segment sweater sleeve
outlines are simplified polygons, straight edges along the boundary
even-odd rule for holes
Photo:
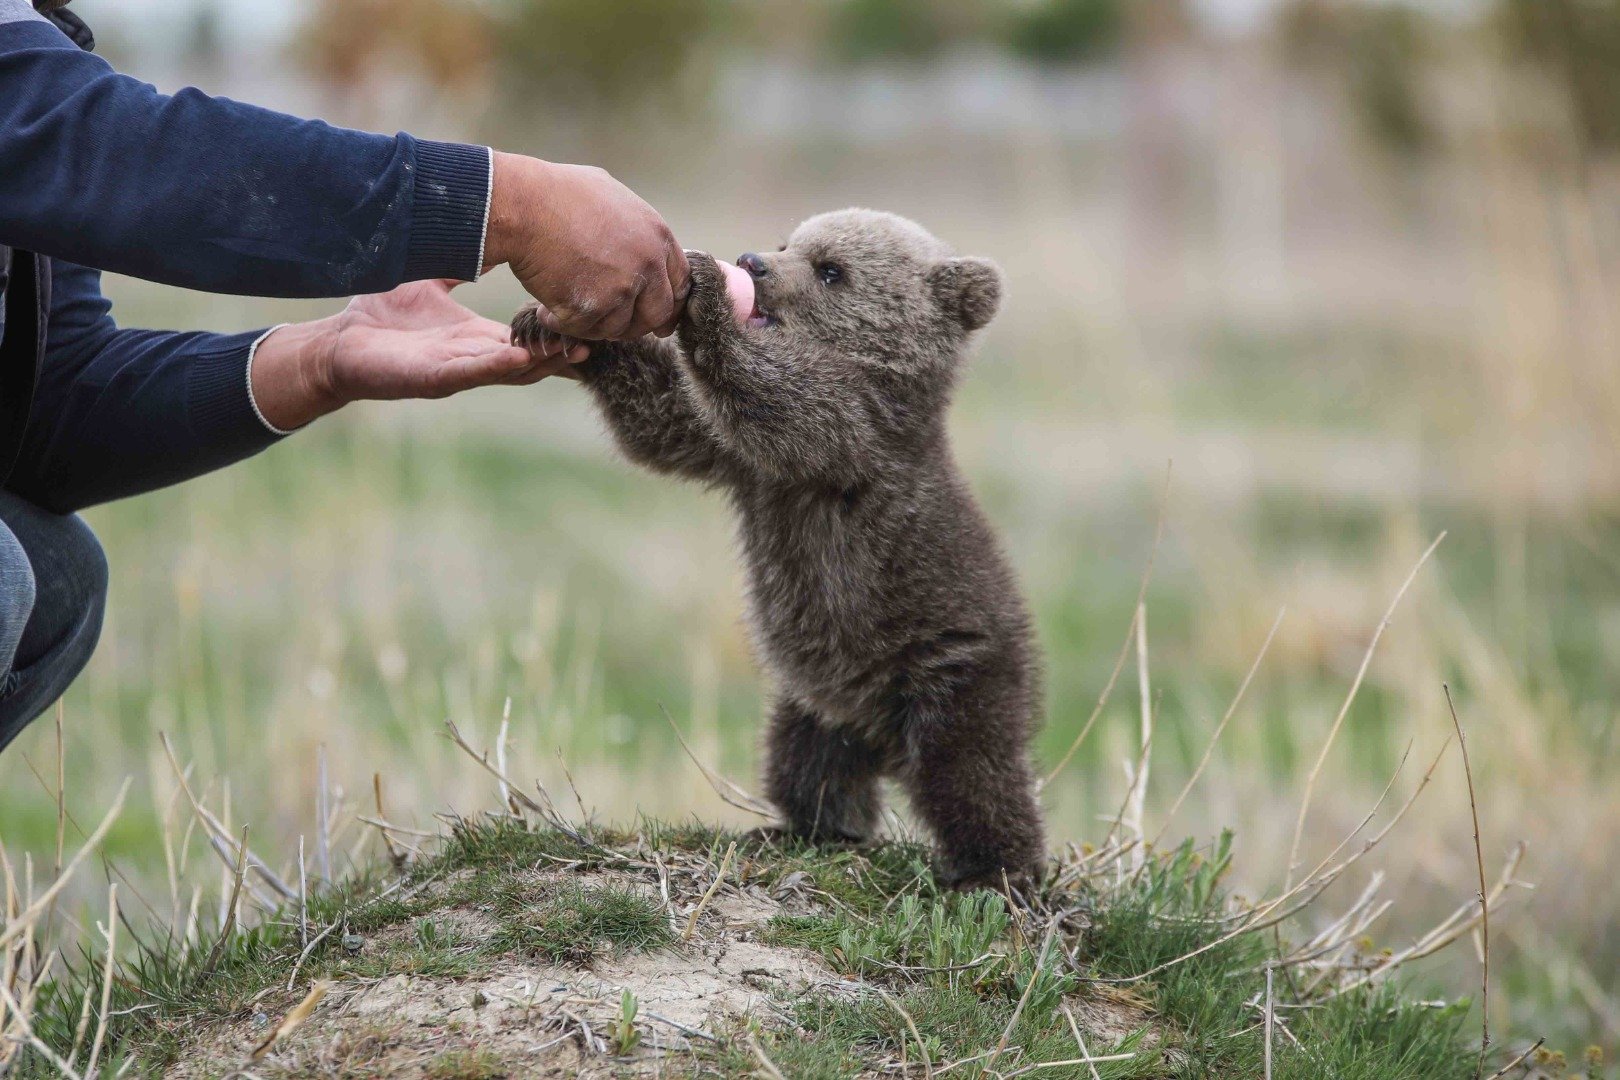
[[[103,59],[82,51],[48,21],[23,17],[0,21],[0,244],[147,279],[212,292],[295,297],[335,297],[387,290],[404,281],[439,277],[473,281],[480,272],[492,171],[487,148],[345,130],[185,89],[171,96],[114,71]]]
[[[174,484],[244,459],[275,443],[281,437],[259,417],[249,390],[247,365],[263,330],[239,334],[181,333],[118,328],[100,288],[100,272],[59,261],[53,263],[49,341],[19,459],[5,487],[58,514]]]

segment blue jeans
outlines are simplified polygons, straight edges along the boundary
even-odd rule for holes
[[[100,634],[108,581],[107,561],[95,536],[78,516],[51,514],[5,491],[0,491],[0,752],[31,722],[54,703],[88,662]]]

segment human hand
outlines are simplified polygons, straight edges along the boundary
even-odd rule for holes
[[[563,370],[586,355],[582,345],[573,354],[558,352],[533,354],[511,343],[507,326],[479,316],[451,298],[452,281],[425,281],[403,285],[390,292],[353,298],[343,312],[331,318],[280,327],[261,342],[252,364],[251,385],[255,402],[269,424],[288,431],[353,401],[370,399],[441,398],[470,388],[495,384],[527,385]]]
[[[585,340],[623,340],[653,333],[666,337],[676,325],[689,288],[689,270],[685,256],[662,218],[645,202],[602,169],[555,163],[497,152],[485,253],[489,265],[508,264],[524,288],[543,304],[545,327],[557,334]]]

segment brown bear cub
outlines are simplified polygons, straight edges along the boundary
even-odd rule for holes
[[[1040,697],[1029,615],[998,541],[951,458],[945,415],[973,333],[988,323],[1000,305],[1001,273],[987,260],[953,257],[944,244],[912,221],[886,213],[848,209],[806,220],[778,252],[738,259],[756,283],[755,309],[745,323],[735,318],[719,267],[709,255],[691,254],[692,290],[676,339],[598,345],[579,371],[626,455],[651,469],[701,481],[726,491],[738,513],[758,649],[777,686],[768,739],[767,789],[792,834],[828,840],[863,841],[877,826],[880,777],[897,780],[939,843],[942,880],[963,889],[1030,880],[1043,859],[1042,827],[1028,755]],[[513,341],[534,347],[544,334],[531,307],[513,320]]]

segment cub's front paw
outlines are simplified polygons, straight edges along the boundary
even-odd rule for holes
[[[557,333],[547,328],[541,318],[546,309],[539,302],[531,302],[514,316],[511,323],[511,340],[514,345],[529,350],[533,355],[560,356],[578,343],[573,339]]]
[[[551,333],[544,326],[540,318],[541,305],[536,302],[527,305],[514,316],[510,325],[512,345],[535,351],[543,344],[544,336]]]
[[[680,324],[681,341],[689,347],[708,341],[732,328],[733,320],[724,275],[713,256],[705,252],[687,251],[690,270],[690,289],[683,318]]]

